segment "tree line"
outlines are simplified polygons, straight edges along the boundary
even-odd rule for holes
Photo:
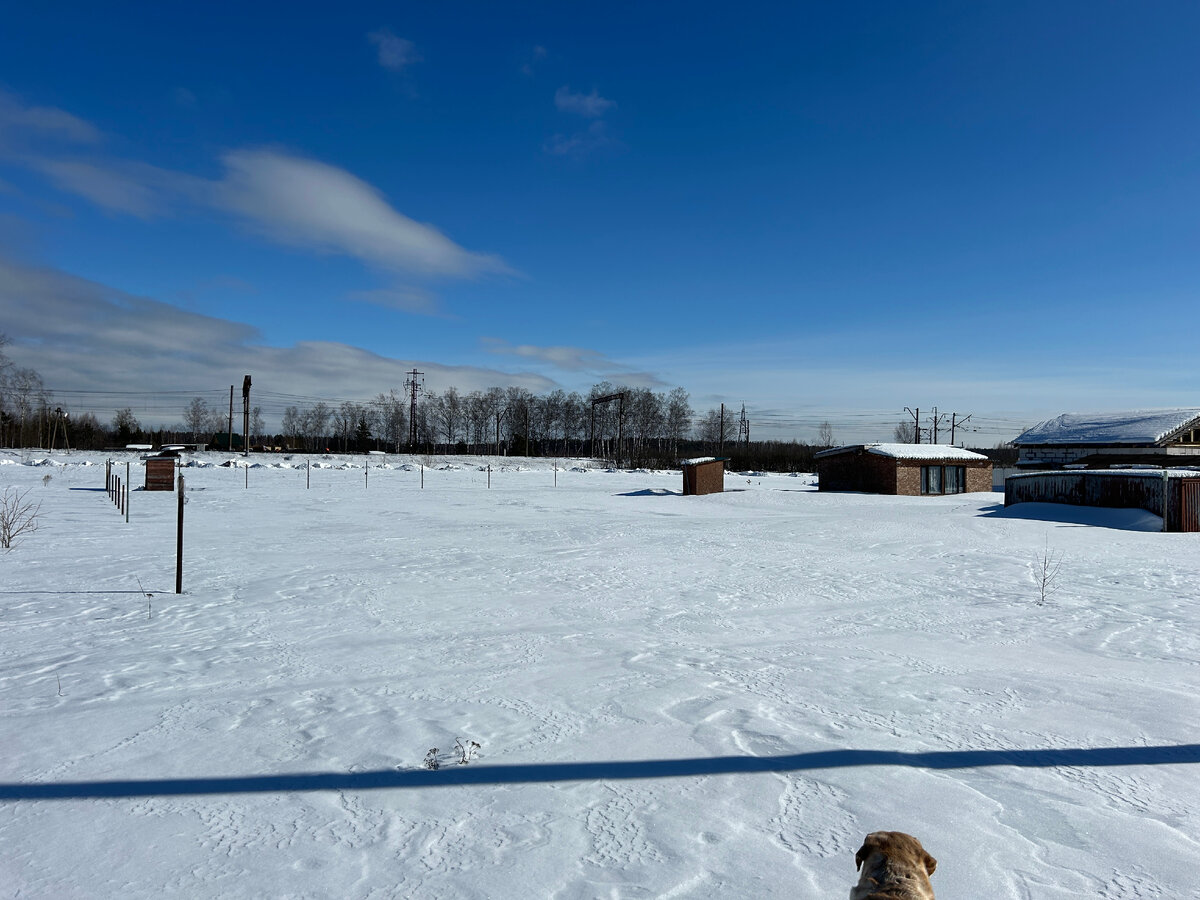
[[[812,471],[814,453],[834,443],[832,425],[822,424],[816,444],[793,441],[738,442],[738,420],[731,410],[716,407],[697,414],[684,387],[662,393],[603,381],[585,393],[556,390],[539,395],[520,387],[494,387],[466,392],[451,387],[440,393],[419,392],[416,398],[395,388],[366,401],[319,402],[285,407],[276,433],[268,431],[260,405],[251,409],[248,440],[252,449],[303,452],[368,452],[594,457],[625,465],[661,468],[676,466],[682,456],[723,455],[735,470]],[[231,426],[226,410],[196,396],[183,407],[181,422],[169,427],[144,428],[130,407],[118,409],[107,424],[89,412],[71,416],[57,406],[35,369],[16,367],[3,351],[8,339],[0,333],[0,445],[11,447],[102,449],[134,444],[222,443]],[[235,448],[241,445],[242,415],[236,410],[232,424]]]

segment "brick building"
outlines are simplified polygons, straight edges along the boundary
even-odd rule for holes
[[[992,488],[992,463],[986,456],[954,446],[931,444],[875,443],[834,448],[818,453],[816,457],[820,491],[847,491],[899,495],[937,495],[967,492],[990,492]]]
[[[724,492],[724,465],[728,458],[703,457],[681,461],[683,480],[683,492],[685,496]]]
[[[1024,469],[1057,469],[1065,467],[1102,468],[1124,465],[1150,465],[1162,467],[1200,465],[1200,409],[1186,408],[1097,414],[1064,414],[1027,430],[1013,441],[1019,452],[1017,467]]]

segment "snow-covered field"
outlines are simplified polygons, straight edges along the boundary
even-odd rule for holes
[[[128,525],[104,493],[103,455],[0,453],[0,489],[15,485],[41,501],[40,530],[0,557],[0,889],[7,897],[844,898],[855,881],[854,853],[866,832],[887,828],[915,833],[940,863],[932,880],[939,898],[1195,898],[1200,809],[1200,535],[1162,534],[1150,514],[1029,505],[1005,511],[998,493],[915,499],[815,492],[813,476],[729,474],[724,495],[680,497],[680,473],[590,471],[582,461],[494,460],[489,490],[485,459],[442,459],[422,476],[414,458],[346,458],[252,458],[249,473],[203,455],[186,469],[184,594],[174,594],[176,495],[133,491]],[[1056,589],[1038,605],[1037,559],[1061,557]],[[482,745],[468,766],[454,764],[455,739]],[[431,747],[440,747],[441,769],[422,767]]]

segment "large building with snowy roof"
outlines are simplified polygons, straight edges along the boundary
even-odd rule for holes
[[[992,490],[992,463],[986,456],[957,447],[935,444],[873,443],[832,448],[816,454],[820,491],[849,491],[896,495],[938,495]]]
[[[1064,414],[1028,429],[1012,442],[1019,450],[1017,466],[1024,469],[1053,469],[1066,467],[1103,468],[1125,465],[1182,466],[1200,465],[1200,409],[1188,408],[1096,414]]]

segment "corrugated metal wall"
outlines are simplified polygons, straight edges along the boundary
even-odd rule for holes
[[[1042,502],[1117,508],[1138,508],[1162,515],[1163,479],[1161,472],[1131,474],[1094,471],[1080,472],[1061,471],[1040,473],[1010,477],[1005,480],[1005,506],[1025,502]]]

